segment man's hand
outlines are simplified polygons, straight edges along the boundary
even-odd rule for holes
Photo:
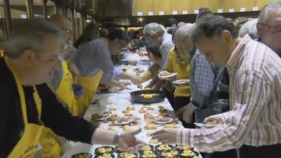
[[[156,132],[152,134],[152,139],[156,139],[163,144],[176,144],[176,141],[177,129],[161,129],[163,130],[156,131]]]
[[[121,88],[122,89],[128,88],[126,87],[129,85],[131,85],[131,83],[127,81],[121,82],[122,81],[118,81],[119,83],[118,82],[117,87]]]
[[[218,124],[223,123],[220,116],[218,115],[213,115],[204,119],[204,123],[210,122],[214,122]]]
[[[121,134],[118,142],[118,146],[122,148],[124,151],[133,152],[138,150],[145,144],[142,141],[138,140],[135,136],[141,132],[141,128],[138,129],[134,131],[123,133]]]
[[[184,111],[182,116],[183,120],[187,123],[193,123],[193,121],[192,117],[194,113],[194,111],[195,111],[197,107],[192,104],[194,103],[190,102],[187,106],[184,107],[186,107]]]

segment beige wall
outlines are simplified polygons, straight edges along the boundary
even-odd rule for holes
[[[26,14],[26,12],[24,12],[17,10],[11,9],[11,17],[14,18],[21,18],[22,13],[23,14]],[[4,18],[5,17],[4,8],[2,7],[0,7],[0,10],[1,18]]]
[[[142,12],[143,17],[144,16],[148,15],[148,11],[153,11],[153,15],[159,15],[159,11],[164,11],[165,16],[166,15],[172,15],[172,11],[177,11],[177,14],[182,14],[182,10],[187,10],[189,15],[190,14],[194,14],[194,10],[196,10],[202,7],[207,7],[211,9],[213,13],[218,13],[218,9],[223,9],[223,13],[228,12],[230,8],[234,8],[236,12],[240,12],[240,8],[245,8],[245,11],[253,11],[253,7],[258,7],[258,10],[261,10],[263,6],[270,2],[272,2],[272,0],[134,0],[133,9],[133,16],[137,16],[137,12]]]

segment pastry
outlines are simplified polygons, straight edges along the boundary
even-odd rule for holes
[[[113,126],[109,126],[108,129],[109,130],[115,131],[115,127]]]
[[[118,158],[136,158],[137,156],[137,154],[130,153],[123,152],[122,154],[121,152],[118,156]]]
[[[163,71],[158,75],[163,76],[167,76],[171,75],[171,73],[166,71]]]
[[[169,128],[177,128],[179,127],[175,124],[165,124],[163,127],[164,129]]]
[[[130,110],[123,110],[122,113],[130,113]]]
[[[147,106],[147,110],[154,110],[154,108],[149,106],[148,108]]]
[[[146,124],[144,127],[145,130],[156,130],[158,127],[156,125],[152,124]]]
[[[112,114],[112,111],[104,111],[103,114]]]
[[[157,144],[158,142],[158,140],[156,139],[151,139],[149,142],[149,144]]]
[[[144,118],[147,119],[153,119],[154,118],[152,114],[148,113],[146,113],[145,115],[144,113]]]
[[[126,125],[123,127],[123,131],[127,132],[132,131],[132,128],[130,126]]]
[[[146,113],[146,110],[142,108],[137,111],[140,113]]]
[[[133,107],[127,107],[126,110],[131,111],[135,110],[135,108]]]
[[[129,117],[134,115],[129,113],[124,113],[124,116]]]
[[[104,147],[100,147],[95,150],[95,153],[98,154],[112,153],[114,152],[114,148],[113,148],[109,146],[102,146]]]
[[[148,137],[151,137],[151,134],[155,133],[153,132],[155,131],[150,131],[146,133],[147,138]]]

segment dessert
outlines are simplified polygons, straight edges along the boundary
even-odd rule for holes
[[[179,127],[175,124],[165,124],[163,127],[164,129],[169,128],[177,128]]]
[[[160,72],[159,76],[167,76],[171,75],[171,73],[166,71],[161,71],[163,72]]]
[[[153,119],[154,118],[152,114],[148,113],[146,113],[145,115],[144,113],[144,118],[147,119]]]
[[[129,113],[124,113],[124,116],[129,117],[134,115]]]
[[[130,153],[124,152],[118,154],[118,158],[137,158],[137,154]]]
[[[157,151],[171,151],[173,148],[173,146],[171,145],[157,145],[156,148]]]
[[[115,124],[127,124],[133,121],[133,120],[127,117],[122,117],[118,118],[115,122]]]
[[[146,133],[147,138],[148,137],[152,137],[151,136],[154,132],[155,131],[150,131]]]
[[[145,130],[156,130],[158,127],[156,125],[152,124],[146,124],[144,127]]]
[[[118,118],[117,114],[115,114],[111,115],[108,119],[110,121],[116,121]]]
[[[174,158],[178,156],[178,151],[169,151],[167,152],[165,151],[161,153],[160,156],[166,158]]]
[[[126,125],[123,127],[123,131],[127,132],[132,131],[132,128],[130,126]]]
[[[147,106],[147,110],[154,110],[154,108],[149,106],[148,108]]]
[[[157,156],[156,155],[153,151],[149,150],[147,151],[143,151],[141,155],[140,154],[140,158],[156,158]]]
[[[114,158],[114,155],[107,153],[103,154],[99,154],[94,157],[96,158]]]
[[[135,108],[133,107],[127,107],[126,110],[131,111],[135,110]]]
[[[109,126],[108,129],[109,130],[115,131],[115,127],[113,126]]]
[[[123,110],[122,113],[130,113],[130,110]]]
[[[104,111],[103,114],[112,114],[112,111]]]
[[[171,119],[167,117],[154,117],[155,122],[159,122],[159,123],[161,122],[166,123],[164,122],[169,122]]]
[[[137,111],[140,113],[146,113],[146,110],[143,108],[142,108]]]
[[[71,158],[92,158],[92,154],[91,153],[87,153],[83,152],[84,153],[79,153],[72,156]]]
[[[114,152],[114,148],[109,146],[102,146],[104,147],[100,147],[95,150],[96,155],[97,154],[101,154],[110,153],[110,154]]]
[[[149,142],[149,144],[157,144],[158,142],[158,140],[156,139],[151,139]]]

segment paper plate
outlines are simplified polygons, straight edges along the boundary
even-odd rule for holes
[[[114,121],[114,124],[119,125],[125,125],[130,123],[133,122],[133,119],[129,119],[128,121],[122,121],[121,123],[117,121],[120,121],[118,120]]]
[[[161,76],[162,73],[166,71],[163,71],[159,73],[158,76],[160,79],[167,79],[173,77],[177,75],[177,73],[172,73],[169,75],[165,76]]]
[[[217,126],[222,124],[213,124],[199,123],[193,123],[197,126],[203,128],[212,128]]]
[[[183,79],[179,80],[173,81],[173,85],[174,84],[177,86],[189,86],[190,84],[190,80],[188,79]]]
[[[153,119],[153,122],[159,124],[166,124],[172,122],[174,120],[172,118],[164,117],[168,119],[167,121],[161,121]],[[161,118],[160,116],[159,118]]]

